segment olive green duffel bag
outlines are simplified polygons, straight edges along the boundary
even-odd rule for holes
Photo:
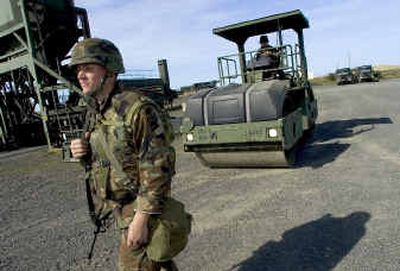
[[[150,241],[146,248],[147,255],[152,260],[161,262],[170,260],[184,249],[188,242],[188,237],[190,233],[192,217],[189,213],[185,212],[184,204],[177,200],[169,197],[165,203],[163,214],[159,215],[154,221],[154,223],[151,227],[151,232]]]
[[[171,197],[168,197],[164,206],[164,212],[159,215],[151,215],[149,223],[149,242],[146,246],[146,252],[149,258],[154,261],[161,262],[170,260],[183,250],[188,243],[188,239],[191,229],[192,215],[186,212],[183,203]],[[128,228],[130,221],[134,218],[130,216],[119,220],[119,225],[120,229],[125,230]],[[127,206],[130,209],[136,209],[136,201],[133,205]]]

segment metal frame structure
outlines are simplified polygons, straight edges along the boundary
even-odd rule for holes
[[[290,76],[291,79],[295,82],[297,82],[301,76],[300,66],[299,62],[300,54],[297,50],[293,52],[293,48],[290,44],[286,44],[279,47],[275,47],[280,53],[280,63],[279,67],[275,68],[258,69],[258,70],[246,67],[244,74],[241,73],[242,69],[238,69],[237,63],[240,58],[244,58],[247,64],[251,63],[255,63],[257,58],[257,50],[253,51],[249,51],[239,54],[233,54],[225,56],[219,57],[217,58],[219,76],[221,83],[223,86],[236,81],[234,80],[241,78],[241,79],[246,78],[248,82],[249,80],[247,79],[256,77],[256,73],[262,72],[266,72],[281,71]],[[233,71],[231,70],[233,65]],[[294,48],[298,48],[297,46]]]
[[[276,32],[278,33],[279,41],[278,47],[283,48],[287,45],[283,45],[282,31],[289,29],[293,30],[297,33],[298,39],[298,44],[295,49],[295,55],[298,54],[299,62],[295,56],[296,66],[298,61],[302,71],[300,80],[305,83],[308,77],[307,70],[307,63],[305,54],[303,29],[308,28],[309,24],[307,19],[299,9],[287,12],[247,21],[226,26],[213,29],[213,33],[237,44],[239,60],[241,71],[242,83],[246,83],[248,79],[246,75],[246,60],[245,43],[249,37]]]
[[[73,44],[82,38],[90,37],[90,33],[86,9],[74,7],[72,0],[1,0],[0,5],[0,135],[0,148],[12,145],[27,145],[41,143],[46,143],[49,147],[61,145],[63,140],[62,135],[66,129],[71,131],[81,124],[83,106],[79,105],[79,90],[75,85],[73,76],[62,64]],[[68,102],[59,100],[59,91],[67,92],[69,97]]]

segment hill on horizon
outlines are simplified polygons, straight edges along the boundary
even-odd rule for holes
[[[378,65],[374,65],[373,67],[378,71],[396,70],[400,70],[400,65],[391,65],[382,64]]]

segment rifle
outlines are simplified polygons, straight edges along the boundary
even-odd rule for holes
[[[90,248],[88,255],[88,259],[90,260],[92,258],[93,254],[94,247],[97,239],[97,235],[100,233],[105,233],[108,228],[111,224],[110,221],[110,217],[112,213],[112,210],[108,210],[105,214],[102,214],[102,209],[96,212],[95,204],[93,199],[92,190],[90,182],[90,178],[87,176],[85,179],[86,193],[88,205],[89,213],[91,220],[95,226],[95,229],[93,233],[94,235]],[[91,170],[86,167],[86,171]]]
[[[112,209],[102,215],[102,208],[96,212],[96,208],[93,196],[91,184],[90,177],[91,166],[90,155],[86,155],[81,161],[85,169],[86,176],[85,178],[86,194],[89,212],[89,217],[90,215],[91,220],[95,226],[94,235],[89,251],[88,256],[88,260],[92,259],[95,244],[97,239],[97,234],[105,232],[111,223],[108,223],[110,217],[112,213]],[[93,130],[95,119],[94,121],[94,116],[93,112],[89,111],[86,114],[83,137],[85,137],[85,133]]]

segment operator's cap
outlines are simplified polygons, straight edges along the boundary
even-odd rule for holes
[[[269,41],[268,36],[266,35],[261,35],[259,41],[261,43],[268,43]]]

